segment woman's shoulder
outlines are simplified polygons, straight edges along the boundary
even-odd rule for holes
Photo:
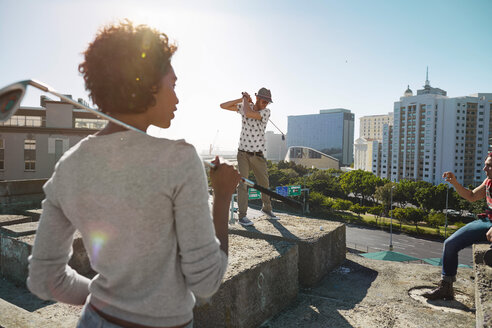
[[[194,162],[199,161],[199,157],[196,150],[194,146],[183,139],[174,140],[170,139],[160,138],[154,138],[152,137],[149,145],[154,151],[158,151],[160,160],[164,162],[172,162],[178,165],[183,165],[190,162]]]

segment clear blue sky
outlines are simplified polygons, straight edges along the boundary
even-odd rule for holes
[[[215,141],[215,147],[230,151],[237,147],[240,129],[239,115],[219,109],[220,102],[240,97],[240,91],[256,92],[262,85],[271,89],[273,98],[271,119],[283,132],[287,131],[287,116],[318,113],[320,109],[349,108],[356,116],[355,139],[358,135],[359,116],[389,113],[408,85],[415,91],[423,86],[428,65],[431,85],[446,90],[451,98],[479,92],[492,92],[492,0],[455,1],[451,0],[401,1],[282,1],[278,0],[194,1],[110,1],[0,0],[0,38],[2,45],[0,56],[0,87],[27,78],[34,78],[49,84],[59,91],[89,100],[77,67],[82,60],[82,54],[100,26],[125,18],[154,27],[165,33],[180,46],[172,62],[178,77],[177,91],[180,103],[171,127],[160,135],[174,139],[183,138],[192,143],[201,151]],[[31,88],[23,106],[38,106],[40,93]],[[276,131],[270,123],[267,129]]]

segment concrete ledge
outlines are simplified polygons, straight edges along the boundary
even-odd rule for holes
[[[17,284],[24,285],[28,275],[28,258],[32,251],[32,248],[34,244],[35,235],[15,237],[0,235],[0,274],[11,281]],[[91,266],[84,247],[80,233],[76,231],[73,244],[73,254],[69,264],[71,267],[81,274],[88,275],[92,273]]]
[[[18,224],[27,222],[38,221],[32,217],[31,217],[24,215],[10,215],[0,214],[0,227],[16,224]]]
[[[298,254],[298,248],[296,244],[280,241],[270,241],[246,238],[239,236],[229,235],[229,261],[228,268],[222,284],[218,291],[208,302],[202,301],[194,308],[194,327],[256,327],[288,306],[290,302],[296,299],[298,290],[298,276],[297,272]]]
[[[12,224],[14,225],[1,226],[0,229],[0,234],[6,236],[17,237],[31,235],[35,234],[36,231],[39,224],[38,222],[24,222],[26,223]]]
[[[16,306],[0,298],[0,327],[15,327],[32,328],[47,327],[45,328],[54,327],[61,327],[62,322],[54,321],[53,319],[47,320],[43,318],[35,313],[32,313]]]
[[[488,266],[483,263],[483,254],[490,248],[490,244],[474,244],[473,247],[474,269],[475,275],[475,295],[476,317],[476,327],[492,327],[492,267]]]
[[[244,227],[238,224],[229,227],[229,232],[231,233],[253,238],[259,238],[267,240],[279,240],[296,243],[299,248],[299,261],[298,265],[299,275],[299,283],[305,287],[311,287],[315,285],[328,273],[340,265],[346,259],[346,244],[345,225],[341,223],[324,220],[304,218],[300,217],[285,215],[279,215],[280,220],[272,220],[268,219],[264,216],[254,221],[254,226]]]

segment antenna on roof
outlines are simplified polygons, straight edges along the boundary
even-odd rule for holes
[[[427,65],[426,73],[426,77],[425,86],[430,86],[430,82],[428,78],[428,67]]]

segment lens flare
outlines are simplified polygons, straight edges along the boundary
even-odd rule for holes
[[[104,246],[108,239],[108,237],[104,232],[100,231],[95,231],[90,234],[90,236],[92,261],[96,264],[101,250]]]
[[[144,52],[141,53],[141,58],[146,58],[146,53]]]

